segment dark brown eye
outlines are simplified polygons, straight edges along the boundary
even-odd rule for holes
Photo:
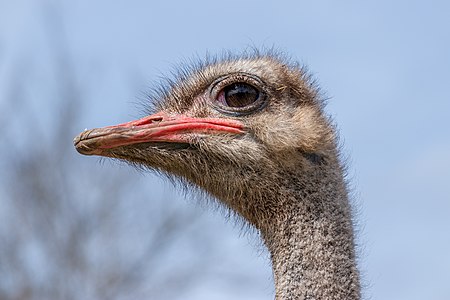
[[[254,87],[246,83],[235,83],[226,87],[220,92],[218,96],[218,100],[223,104],[229,107],[233,107],[237,108],[249,106],[259,99],[259,91]]]

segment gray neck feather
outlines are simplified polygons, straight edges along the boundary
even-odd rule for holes
[[[360,299],[360,288],[358,271],[356,266],[354,241],[350,207],[348,201],[346,188],[342,176],[336,176],[336,172],[331,177],[325,176],[311,180],[317,184],[313,183],[312,188],[302,187],[295,191],[290,188],[280,192],[284,199],[276,218],[270,219],[260,226],[263,237],[271,255],[277,300],[298,299],[345,299],[349,300]]]

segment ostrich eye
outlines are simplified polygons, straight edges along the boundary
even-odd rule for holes
[[[259,91],[254,87],[246,83],[235,83],[226,87],[219,93],[218,98],[219,102],[229,107],[240,108],[248,106],[252,104],[259,99]]]
[[[238,117],[252,114],[257,112],[264,108],[268,104],[267,85],[258,77],[252,74],[239,72],[217,78],[216,81],[211,84],[209,93],[210,93],[212,107],[219,112],[225,115]]]

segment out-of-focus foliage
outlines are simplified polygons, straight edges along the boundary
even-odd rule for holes
[[[64,36],[58,29],[58,21],[46,20],[50,23],[49,44],[53,52],[52,80],[44,79],[34,66],[33,59],[20,61],[8,77],[7,87],[1,93],[7,100],[0,102],[1,149],[0,176],[0,299],[179,299],[186,291],[201,286],[204,278],[218,271],[211,261],[218,252],[217,236],[213,229],[204,225],[205,217],[196,207],[183,205],[169,195],[154,191],[143,183],[142,176],[131,168],[122,168],[108,162],[99,164],[76,153],[71,140],[79,130],[80,116],[87,104],[83,99],[91,92],[91,88],[83,84],[64,43]],[[38,97],[46,94],[45,102]]]

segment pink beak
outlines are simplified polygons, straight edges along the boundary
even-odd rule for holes
[[[160,112],[153,115],[145,117],[141,119],[117,125],[88,130],[81,133],[74,139],[74,144],[78,152],[85,155],[102,155],[106,150],[134,144],[154,142],[185,143],[189,142],[188,135],[192,133],[213,133],[240,134],[244,133],[244,125],[240,122],[236,120],[216,118],[194,118],[181,115],[169,115],[163,112]]]

